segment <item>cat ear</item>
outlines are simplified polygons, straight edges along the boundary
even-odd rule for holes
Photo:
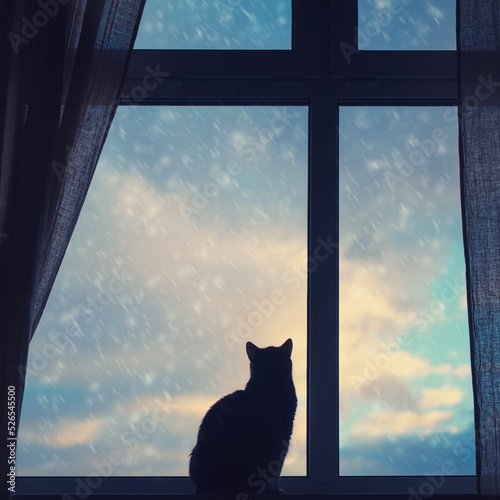
[[[280,349],[284,350],[288,357],[292,357],[291,356],[293,345],[292,340],[290,337],[281,347],[280,345]]]
[[[256,353],[259,349],[257,346],[250,342],[247,342],[246,347],[246,351],[249,359],[250,359],[251,362]]]

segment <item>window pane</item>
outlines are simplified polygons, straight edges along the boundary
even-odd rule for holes
[[[159,0],[147,0],[134,48],[139,49],[241,49],[254,50],[258,49],[291,50],[291,0],[274,0],[270,3],[256,0],[177,0],[173,1]]]
[[[363,50],[456,50],[456,0],[358,0],[358,49]]]
[[[118,453],[111,475],[187,475],[188,454],[194,445],[202,416],[217,399],[232,391],[243,388],[250,374],[244,345],[248,339],[260,346],[280,345],[290,336],[294,342],[294,375],[299,401],[291,447],[283,474],[305,475],[306,403],[306,307],[307,231],[308,113],[306,107],[161,107],[119,107],[84,207],[42,319],[31,344],[18,447],[19,475],[86,475],[98,472],[98,465]]]
[[[342,107],[340,111],[340,229],[340,320],[340,475],[382,475],[475,474],[473,412],[459,187],[457,107]]]

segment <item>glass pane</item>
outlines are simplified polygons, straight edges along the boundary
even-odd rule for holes
[[[456,107],[342,107],[340,111],[340,170],[339,174],[340,232],[340,320],[340,475],[475,475],[473,412],[460,203],[457,113]]]
[[[308,107],[199,106],[179,107],[119,107],[84,207],[42,319],[31,344],[18,447],[18,474],[30,476],[86,475],[98,473],[100,464],[115,460],[108,475],[187,475],[188,455],[196,441],[198,427],[205,412],[223,395],[244,387],[250,374],[244,343],[249,339],[259,346],[280,345],[289,337],[293,338],[294,377],[299,401],[291,447],[284,469],[286,476],[306,474],[306,308],[307,284],[302,271],[307,268]]]
[[[291,0],[274,0],[270,2],[255,0],[177,0],[173,1],[159,0],[148,0],[145,6],[134,49],[207,49],[256,50],[260,49],[275,50],[290,50],[292,18],[291,13]]]
[[[363,50],[456,50],[456,0],[358,0],[358,49]]]

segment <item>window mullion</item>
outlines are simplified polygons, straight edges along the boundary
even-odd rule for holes
[[[337,308],[338,256],[338,206],[336,194],[337,175],[336,134],[336,99],[332,97],[329,85],[318,82],[318,87],[311,100],[310,117],[310,169],[309,258],[308,262],[309,274],[309,294],[308,321],[309,329],[308,348],[309,384],[309,413],[308,436],[309,451],[308,472],[313,484],[320,486],[330,484],[338,469],[338,312]]]

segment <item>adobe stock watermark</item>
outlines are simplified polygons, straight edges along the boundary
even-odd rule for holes
[[[399,183],[404,181],[414,173],[415,169],[425,164],[428,159],[437,152],[442,144],[448,137],[444,129],[437,127],[432,130],[429,138],[419,141],[416,147],[411,150],[405,157],[397,150],[391,152],[396,171],[387,170],[384,175],[385,179],[391,190],[395,191],[395,186]]]
[[[125,99],[128,103],[124,108],[124,112],[121,112],[119,116],[122,122],[130,115],[130,106],[138,104],[147,98],[150,92],[154,90],[168,77],[170,73],[161,71],[160,65],[158,63],[154,68],[149,65],[145,67],[145,73],[140,83],[134,86],[129,94],[123,94],[120,98],[116,99],[113,105],[118,105],[121,99]],[[73,148],[68,145],[65,149],[67,154],[64,163],[57,161],[52,161],[52,168],[61,183],[65,177]],[[111,123],[110,132],[117,124],[115,118]]]
[[[395,339],[382,343],[380,351],[372,357],[363,359],[364,366],[362,376],[358,375],[350,375],[350,383],[358,394],[364,385],[369,385],[384,373],[401,354],[407,348],[414,342],[416,334],[423,331],[436,321],[442,314],[446,306],[455,302],[465,293],[464,284],[457,275],[454,282],[447,280],[443,281],[443,286],[438,297],[432,300],[427,307],[423,308],[414,318],[410,323],[407,329],[396,336]],[[416,330],[414,334],[409,334],[409,330]]]
[[[236,316],[237,322],[237,327],[224,333],[224,339],[229,349],[231,350],[250,338],[256,330],[262,326],[266,320],[272,316],[278,307],[284,304],[287,300],[289,293],[297,291],[302,284],[306,281],[309,275],[317,271],[321,263],[329,259],[335,252],[338,247],[338,245],[330,234],[326,238],[318,237],[316,241],[316,245],[311,254],[303,265],[297,265],[293,268],[287,270],[282,274],[281,279],[284,287],[274,289],[269,293],[268,297],[258,301],[254,300],[250,302],[253,308],[244,318],[239,315]]]
[[[464,463],[476,457],[476,452],[483,447],[485,440],[492,440],[491,436],[499,435],[500,431],[497,424],[498,416],[493,408],[485,405],[481,410],[481,419],[483,423],[480,428],[474,430],[474,433],[461,439],[454,444],[453,449],[453,453],[458,457],[460,457],[460,461]],[[486,420],[487,424],[483,424]],[[493,443],[495,442],[493,438]]]
[[[458,129],[459,123],[461,118],[472,112],[491,97],[500,87],[500,81],[493,80],[493,75],[491,73],[485,77],[482,75],[477,76],[477,83],[473,93],[465,97],[459,105],[457,111],[455,109],[447,109],[443,114],[443,118],[446,123],[452,124],[454,129]],[[457,119],[457,113],[458,111],[458,122]]]
[[[62,5],[68,4],[72,0],[38,0],[37,5],[40,10],[35,11],[30,20],[25,16],[21,17],[21,24],[20,33],[8,32],[7,37],[15,54],[18,54],[21,46],[28,44],[30,40],[34,38],[50,21],[53,18],[58,14]]]
[[[400,14],[404,8],[399,0],[389,1],[389,5],[382,9],[370,11],[370,19],[361,26],[355,27],[352,44],[344,41],[339,44],[339,48],[348,64],[351,63],[353,54],[359,54],[361,50],[365,50],[370,44],[372,39],[382,34],[385,27],[390,23],[394,16]]]
[[[112,103],[111,107],[118,105],[122,99],[127,101],[127,105],[123,106],[123,110],[119,115],[119,121],[125,121],[129,115],[131,107],[138,104],[146,99],[149,93],[153,91],[167,79],[170,73],[161,70],[160,64],[156,64],[154,68],[149,65],[144,68],[144,74],[141,81],[131,89],[130,94],[123,94]],[[67,173],[68,167],[70,163],[73,150],[73,146],[67,145],[65,148],[66,154],[64,162],[57,161],[53,161],[51,166],[59,182],[63,182]],[[110,126],[109,133],[117,126],[116,114]]]
[[[168,416],[172,414],[174,410],[178,408],[178,405],[174,403],[171,395],[166,391],[164,392],[165,400],[160,402],[159,398],[155,399],[156,406],[151,413],[151,418],[150,416],[142,418],[137,424],[131,424],[131,429],[122,433],[120,437],[121,442],[130,447],[127,452],[127,455],[130,455],[139,448],[140,444],[146,442],[149,436],[155,433],[159,428],[158,424],[164,422]]]
[[[114,273],[114,275],[108,279],[106,286],[100,289],[95,297],[89,297],[78,305],[75,316],[70,320],[66,322],[63,330],[48,332],[48,339],[39,350],[30,350],[29,365],[18,365],[18,371],[26,380],[31,377],[36,377],[49,366],[49,363],[58,357],[72,355],[76,354],[76,347],[71,339],[82,337],[82,332],[78,320],[90,323],[96,319],[97,314],[101,313],[112,303],[116,303],[117,296],[122,292],[132,283],[134,276],[130,275],[125,268],[121,268],[119,272]]]
[[[145,417],[130,431],[125,431],[120,437],[121,441],[124,445],[129,447],[125,453],[121,450],[116,449],[108,453],[105,459],[100,461],[94,461],[91,463],[93,470],[86,478],[76,478],[74,495],[66,493],[60,498],[63,500],[86,500],[98,489],[102,486],[104,480],[109,477],[113,476],[118,469],[127,463],[127,459],[139,448],[141,442],[145,442],[160,426],[164,422],[165,422],[177,407],[169,393],[165,393],[165,400],[156,397],[155,401],[156,405],[150,413],[150,416]]]
[[[247,480],[249,491],[254,491],[258,495],[265,493],[278,493],[283,492],[277,489],[278,482],[286,455],[288,451],[288,442],[283,439],[282,444],[283,448],[278,458],[270,461],[267,465],[267,467],[260,468],[254,473],[249,476]],[[249,493],[241,492],[236,495],[235,500],[249,500],[252,498]]]
[[[473,459],[476,455],[477,450],[481,449],[483,441],[493,435],[498,434],[498,429],[495,425],[496,417],[490,409],[484,407],[483,411],[487,419],[491,422],[491,426],[485,426],[481,430],[477,429],[469,436],[461,439],[454,443],[452,450],[457,459],[449,459],[442,462],[440,469],[433,472],[424,472],[425,479],[417,486],[408,488],[409,495],[408,500],[419,500],[428,499],[440,492],[445,485],[448,477],[456,475],[459,471],[457,458],[460,458],[460,462],[464,463]]]
[[[390,188],[394,191],[397,184],[406,180],[433,155],[438,152],[443,143],[448,137],[446,130],[440,127],[436,127],[431,131],[430,136],[423,140],[418,142],[415,148],[414,148],[404,156],[398,151],[392,151],[392,158],[396,171],[387,170],[384,174],[385,179]],[[486,78],[481,75],[477,77],[477,84],[472,94],[464,98],[462,103],[457,109],[450,107],[445,110],[442,117],[443,121],[452,130],[457,130],[460,118],[470,113],[491,97],[500,86],[500,81],[494,81],[491,73]]]
[[[183,203],[179,205],[180,212],[187,224],[196,229],[195,219],[202,211],[208,207],[212,200],[221,195],[222,191],[230,186],[234,178],[244,170],[250,164],[255,161],[258,151],[262,151],[265,147],[276,139],[286,127],[291,125],[291,120],[297,118],[298,114],[289,110],[289,107],[285,107],[285,111],[276,113],[270,120],[268,126],[260,128],[246,138],[244,142],[237,147],[236,159],[232,159],[227,162],[224,169],[214,170],[209,173],[210,178],[199,190],[196,186],[190,185],[193,195],[190,204]]]
[[[433,472],[433,473],[426,471],[424,473],[426,480],[421,482],[418,487],[418,491],[411,487],[407,490],[409,494],[408,500],[421,500],[430,498],[440,490],[446,483],[447,476],[455,475],[458,470],[453,460],[446,460],[441,463],[440,469]]]
[[[123,93],[113,104],[117,105],[124,101],[125,103],[120,114],[120,121],[126,120],[130,114],[130,110],[133,106],[137,105],[146,100],[150,93],[157,89],[170,76],[170,72],[162,71],[160,64],[156,64],[154,68],[148,64],[144,69],[144,73],[141,80],[130,90],[130,94]],[[110,132],[116,125],[116,120],[114,119],[111,125]]]
[[[459,474],[459,463],[458,458],[463,463],[470,461],[476,457],[476,452],[482,448],[486,439],[491,439],[491,436],[498,435],[499,431],[497,424],[496,426],[497,417],[492,409],[485,406],[482,410],[484,417],[490,424],[477,429],[471,434],[464,437],[454,443],[452,450],[456,458],[446,460],[441,463],[440,469],[433,472],[424,472],[425,479],[417,486],[408,488],[409,495],[408,500],[419,500],[428,499],[442,490],[449,476],[453,476]],[[485,497],[489,496],[485,493]]]

